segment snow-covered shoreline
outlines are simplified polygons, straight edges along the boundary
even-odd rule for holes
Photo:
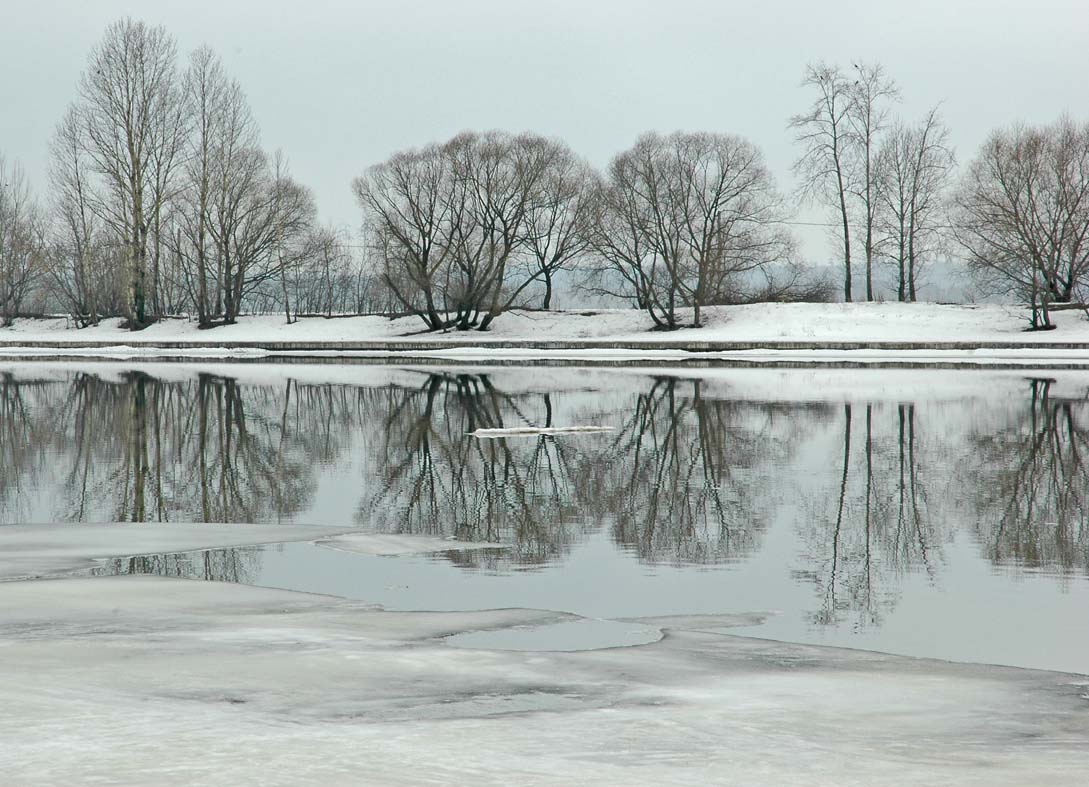
[[[0,331],[0,357],[209,358],[246,360],[273,357],[439,358],[471,361],[488,360],[684,361],[716,359],[767,363],[789,361],[808,363],[936,363],[1084,365],[1089,362],[1089,320],[1079,311],[1056,313],[1057,330],[1028,333],[1025,310],[1014,306],[877,303],[846,304],[765,304],[707,308],[703,328],[683,328],[671,332],[653,331],[645,313],[629,309],[539,312],[516,311],[503,315],[489,332],[424,332],[415,316],[392,319],[376,316],[301,319],[289,325],[281,315],[244,316],[237,324],[202,331],[194,321],[167,319],[136,333],[123,329],[117,319],[104,320],[99,326],[76,330],[65,318],[23,319]]]
[[[110,318],[95,326],[79,329],[64,317],[18,319],[11,327],[0,329],[0,345],[53,342],[125,344],[134,346],[179,343],[196,347],[244,345],[342,343],[435,344],[490,346],[510,342],[548,343],[611,342],[624,344],[669,346],[708,343],[1011,343],[1029,346],[1072,342],[1089,344],[1089,321],[1082,312],[1072,310],[1055,313],[1056,331],[1027,332],[1027,310],[1016,306],[878,302],[850,303],[755,304],[704,308],[704,327],[655,332],[647,314],[634,309],[602,309],[541,312],[516,310],[499,317],[488,332],[425,332],[421,321],[414,317],[351,316],[330,318],[306,317],[288,325],[281,314],[242,316],[236,324],[201,330],[195,321],[172,317],[135,332],[122,328],[120,319]]]

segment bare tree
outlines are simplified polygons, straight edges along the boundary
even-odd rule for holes
[[[128,19],[112,24],[99,44],[93,49],[80,83],[80,99],[75,108],[83,132],[77,137],[100,178],[94,189],[93,210],[119,239],[125,252],[127,268],[126,310],[134,329],[147,324],[149,301],[148,269],[149,251],[153,264],[158,262],[158,244],[163,208],[169,198],[183,137],[174,43],[162,27],[150,27],[141,22]]]
[[[593,244],[596,255],[603,263],[594,287],[604,292],[610,280],[619,283],[619,291],[648,312],[657,328],[672,329],[680,326],[678,308],[692,306],[694,325],[700,325],[703,305],[735,301],[744,288],[746,275],[788,260],[792,252],[792,241],[785,229],[783,205],[758,149],[744,139],[729,135],[677,133],[666,137],[648,133],[610,163],[607,183],[598,196]]]
[[[213,236],[224,251],[223,279],[224,323],[236,322],[247,295],[268,282],[278,278],[283,283],[284,307],[289,322],[293,321],[286,283],[290,275],[310,254],[308,243],[316,212],[312,192],[291,177],[284,157],[277,151],[271,158],[259,150],[246,151],[246,185],[236,181],[228,188],[229,196],[217,210]]]
[[[192,121],[192,132],[188,140],[184,184],[174,203],[177,226],[172,246],[184,269],[189,293],[202,325],[234,321],[240,307],[238,272],[251,267],[252,261],[238,259],[238,254],[251,249],[239,235],[240,228],[247,227],[246,216],[268,196],[268,158],[260,151],[257,127],[240,86],[226,74],[218,57],[205,46],[194,51],[184,81],[185,108]]]
[[[1064,118],[1047,127],[1033,128],[1019,125],[993,133],[969,167],[957,194],[955,238],[966,253],[969,264],[990,287],[1025,297],[1031,302],[1031,323],[1034,328],[1052,328],[1049,311],[1051,301],[1068,301],[1089,276],[1089,126]]]
[[[535,195],[546,171],[549,158],[547,142],[529,133],[515,136],[498,132],[463,133],[449,141],[444,149],[451,162],[452,245],[456,277],[449,294],[458,315],[457,328],[464,329],[475,326],[484,331],[497,316],[513,306],[524,290],[536,281],[541,274],[540,269],[527,276],[520,276],[516,266],[516,254],[524,248],[529,234],[528,215]]]
[[[852,299],[851,230],[848,209],[848,196],[855,187],[852,177],[854,146],[854,131],[851,120],[854,90],[851,83],[837,66],[818,64],[808,66],[801,86],[815,90],[817,96],[807,111],[790,119],[788,126],[796,132],[796,140],[803,148],[792,169],[800,179],[800,192],[804,199],[817,199],[835,208],[842,232],[844,275],[844,297],[849,303]]]
[[[529,144],[541,147],[541,155],[545,157],[543,174],[537,181],[526,216],[526,244],[531,262],[531,275],[539,275],[545,285],[541,306],[547,311],[552,305],[554,276],[577,262],[589,249],[592,218],[592,195],[596,176],[588,164],[579,158],[562,142],[540,138],[529,140]]]
[[[369,168],[365,175],[353,180],[353,190],[363,210],[375,256],[381,261],[383,281],[401,306],[420,317],[431,331],[447,327],[442,291],[445,274],[452,251],[449,236],[451,206],[445,198],[451,176],[450,164],[439,146],[432,145],[423,149],[398,152],[387,161]]]
[[[9,327],[20,312],[23,302],[43,270],[44,246],[44,221],[42,213],[32,194],[28,180],[22,167],[18,163],[8,164],[0,153],[0,325]]]
[[[890,102],[899,99],[899,89],[880,63],[854,63],[855,79],[850,88],[846,115],[857,151],[854,161],[859,171],[852,180],[853,192],[863,213],[863,248],[865,257],[866,301],[874,301],[873,278],[873,266],[876,240],[875,227],[880,204],[877,160],[879,139],[887,124]]]
[[[50,176],[53,198],[53,239],[47,260],[50,277],[54,290],[80,328],[95,324],[116,303],[116,292],[108,275],[105,263],[110,241],[92,206],[94,174],[90,171],[84,143],[81,139],[82,129],[78,113],[71,107],[58,126],[52,142]]]
[[[879,180],[877,195],[881,208],[877,227],[882,254],[896,267],[898,286],[898,301],[915,301],[920,270],[924,264],[926,256],[934,250],[942,233],[944,221],[943,211],[945,191],[950,182],[955,161],[949,142],[949,130],[942,122],[935,108],[930,111],[920,123],[913,127],[897,122],[883,142],[877,157]]]
[[[404,308],[421,317],[429,329],[486,330],[497,316],[525,300],[529,288],[556,269],[570,263],[573,236],[561,241],[562,232],[554,227],[547,239],[543,233],[546,210],[542,205],[549,191],[546,178],[557,159],[558,144],[534,135],[466,132],[443,144],[396,154],[388,161],[369,169],[353,186],[365,215],[376,257],[380,258],[386,284]],[[536,223],[529,216],[539,210]]]

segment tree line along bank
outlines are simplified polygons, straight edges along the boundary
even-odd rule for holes
[[[283,154],[266,151],[244,92],[212,50],[200,46],[181,67],[175,42],[164,29],[128,19],[112,24],[91,52],[73,101],[53,134],[48,188],[39,199],[20,166],[0,160],[0,323],[30,311],[65,311],[81,326],[119,315],[137,329],[164,315],[191,314],[205,327],[234,322],[245,312],[281,310],[289,321],[301,313],[412,313],[430,329],[487,329],[506,309],[551,306],[559,277],[594,296],[642,308],[659,329],[700,322],[703,306],[777,300],[832,300],[836,286],[800,260],[791,222],[800,203],[825,207],[837,235],[845,301],[854,299],[853,276],[861,268],[867,301],[876,298],[875,269],[892,270],[898,300],[915,301],[925,266],[940,258],[957,258],[974,270],[980,289],[1026,299],[1034,327],[1048,327],[1050,304],[1081,299],[1089,263],[1089,126],[1064,118],[1044,128],[1015,125],[994,132],[960,174],[937,107],[914,123],[893,116],[900,89],[879,64],[809,66],[803,83],[813,102],[788,122],[798,141],[797,194],[781,193],[755,144],[726,133],[647,133],[598,172],[561,140],[530,133],[464,132],[446,142],[398,152],[351,183],[364,219],[360,236],[319,223],[312,192],[292,177]]]

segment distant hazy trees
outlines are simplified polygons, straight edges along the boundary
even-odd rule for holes
[[[1069,301],[1085,285],[1089,274],[1089,126],[1065,118],[1045,127],[1014,126],[994,132],[968,167],[957,194],[955,221],[957,241],[966,254],[968,263],[992,289],[1024,297],[1031,303],[1033,327],[1044,328],[1051,326],[1049,308],[1053,301]]]

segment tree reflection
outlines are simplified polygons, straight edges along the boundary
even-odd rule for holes
[[[897,601],[903,574],[922,570],[934,577],[946,536],[940,529],[942,519],[931,515],[916,426],[915,405],[897,404],[894,422],[887,406],[866,403],[861,424],[855,414],[856,405],[845,403],[841,412],[839,445],[831,449],[837,456],[828,463],[835,468],[824,492],[817,492],[814,511],[798,520],[805,565],[795,576],[813,584],[820,600],[820,608],[811,615],[814,623],[833,626],[853,615],[855,627],[877,626]]]
[[[1000,565],[1010,564],[1052,570],[1089,572],[1089,530],[1087,526],[1089,477],[1085,458],[1089,445],[1089,403],[1085,396],[1074,398],[1053,395],[1054,379],[1030,379],[1025,403],[1010,423],[997,430],[973,433],[973,472],[978,481],[973,484],[978,537],[988,558]]]
[[[32,474],[58,473],[58,520],[267,522],[289,518],[306,506],[316,485],[311,454],[300,448],[301,430],[286,417],[294,396],[291,385],[281,391],[257,386],[241,387],[234,379],[205,374],[183,382],[157,380],[139,371],[112,380],[88,373],[75,374],[48,403],[30,412],[19,404],[27,389],[17,385],[11,391],[0,385],[0,407],[5,408],[4,430],[11,440],[0,440],[0,450],[9,451],[6,479],[21,479],[27,485]],[[11,454],[17,444],[37,448],[39,455]]]
[[[594,437],[562,442],[547,436],[481,439],[469,436],[477,429],[522,425],[551,426],[553,414],[550,394],[507,395],[496,388],[487,375],[430,374],[418,388],[389,386],[378,439],[376,491],[362,501],[359,520],[386,531],[511,544],[514,554],[501,555],[491,552],[463,552],[464,560],[509,561],[524,565],[542,564],[560,556],[581,539],[592,524],[579,515],[579,470],[595,453]]]
[[[151,575],[164,577],[238,583],[255,583],[261,568],[261,547],[232,547],[203,551],[139,556],[106,560],[91,573],[98,576],[137,575]]]
[[[622,425],[608,452],[609,471],[593,495],[603,500],[612,519],[615,540],[646,560],[691,563],[711,563],[740,559],[756,548],[777,500],[773,468],[787,460],[805,427],[803,419],[790,420],[790,410],[813,411],[824,405],[800,405],[796,407],[707,397],[702,380],[656,379],[649,391],[637,395],[630,418]]]
[[[987,557],[996,563],[1089,572],[1086,451],[1089,438],[1089,400],[1056,396],[1053,380],[1033,379],[1009,419],[954,432],[947,425],[965,421],[965,403],[944,423],[910,403],[822,404],[741,400],[729,392],[729,378],[632,377],[629,387],[604,395],[602,387],[557,391],[527,375],[506,386],[502,375],[458,372],[402,372],[388,381],[309,385],[284,375],[270,382],[244,383],[229,375],[210,372],[154,377],[144,372],[75,371],[62,378],[0,373],[0,519],[5,520],[278,522],[300,520],[328,502],[318,497],[325,468],[350,466],[358,482],[346,490],[358,525],[388,532],[508,544],[512,549],[451,552],[448,559],[477,568],[533,567],[559,560],[593,533],[602,533],[642,561],[706,565],[744,559],[757,550],[777,513],[791,514],[803,561],[795,575],[813,586],[818,600],[811,618],[819,624],[877,625],[896,603],[904,573],[939,575],[948,538],[941,510],[965,504]],[[613,427],[605,434],[477,439],[469,434],[478,428],[599,424]],[[51,511],[34,509],[34,489],[49,489]]]

